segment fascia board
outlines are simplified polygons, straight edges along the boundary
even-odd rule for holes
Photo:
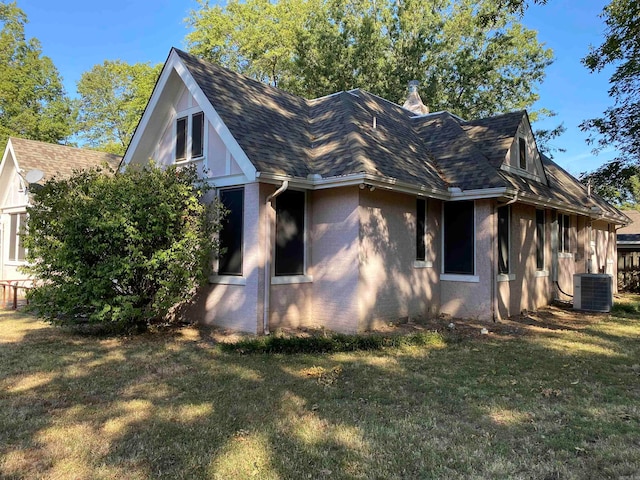
[[[19,167],[18,163],[13,146],[10,139],[8,139],[4,154],[1,162],[0,163],[0,179],[3,179],[3,176],[11,174],[10,170],[6,170],[11,167],[7,167],[8,162],[8,158],[11,158],[11,162],[15,171],[15,175],[19,175]],[[4,188],[0,197],[0,205],[4,205],[7,199],[9,188]],[[12,179],[6,179],[7,186]]]
[[[176,64],[180,60],[176,52],[172,49],[153,90],[150,98],[123,158],[121,164],[121,168],[129,164],[135,153],[139,145],[141,138],[147,130],[148,125],[165,90],[167,83]]]

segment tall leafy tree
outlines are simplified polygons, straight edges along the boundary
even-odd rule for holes
[[[36,38],[26,39],[24,28],[28,18],[15,2],[2,3],[0,5],[0,93],[0,144],[4,144],[9,136],[15,136],[54,143],[62,141],[71,134],[74,118],[71,103],[64,90],[60,76],[51,59],[43,55],[40,43]]]
[[[622,160],[613,160],[590,172],[585,172],[581,174],[580,179],[585,185],[591,185],[595,192],[610,202],[621,207],[636,207],[640,201],[640,165]]]
[[[584,121],[581,125],[582,130],[591,132],[588,142],[595,145],[596,152],[613,145],[620,151],[621,155],[592,172],[584,172],[581,177],[583,182],[590,182],[598,193],[609,200],[620,205],[637,205],[640,201],[640,91],[640,2],[636,0],[612,0],[604,9],[601,15],[605,23],[605,38],[600,46],[592,49],[582,61],[591,72],[599,72],[607,66],[615,67],[610,79],[609,95],[613,101],[613,105],[605,110],[602,116]]]
[[[122,155],[130,141],[152,91],[161,69],[161,65],[152,66],[147,63],[138,63],[131,65],[121,61],[106,61],[102,64],[96,65],[90,70],[82,74],[77,86],[79,97],[78,137],[91,147],[117,154]]]
[[[535,32],[527,29],[509,11],[502,8],[504,0],[377,0],[280,0],[273,3],[266,0],[248,0],[242,3],[232,2],[225,7],[211,6],[205,0],[201,0],[200,9],[191,13],[189,21],[194,30],[187,38],[192,52],[236,70],[270,82],[293,93],[308,97],[316,97],[342,90],[359,87],[396,102],[404,100],[408,80],[417,79],[422,81],[421,96],[432,110],[445,109],[467,118],[474,118],[531,106],[538,98],[536,87],[544,76],[544,68],[552,62],[552,52],[537,41]]]
[[[621,151],[625,160],[640,164],[640,81],[640,0],[612,0],[605,8],[601,15],[604,19],[606,28],[604,41],[598,48],[592,48],[590,52],[582,61],[591,72],[598,72],[607,66],[614,66],[614,71],[609,80],[611,86],[608,93],[614,104],[606,110],[601,117],[586,120],[581,127],[594,133],[590,139],[599,148],[614,145]]]

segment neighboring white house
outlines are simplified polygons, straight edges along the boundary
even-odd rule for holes
[[[521,111],[468,122],[448,112],[427,113],[414,84],[404,107],[358,89],[312,100],[302,99],[172,48],[122,164],[144,164],[152,159],[159,165],[197,165],[230,211],[220,236],[227,253],[214,263],[209,286],[202,290],[193,314],[203,322],[261,334],[277,327],[321,326],[338,331],[364,330],[401,317],[441,313],[490,320],[546,305],[562,290],[572,292],[572,274],[597,270],[616,275],[615,227],[629,222],[625,215],[590,192],[562,168],[539,152],[527,113]]]
[[[29,204],[29,187],[28,178],[41,184],[55,176],[65,178],[75,171],[105,164],[114,169],[118,168],[121,157],[107,153],[12,137],[8,140],[0,166],[0,280],[19,280],[27,277],[17,268],[25,264],[25,251],[21,241],[21,232],[26,220],[26,209]]]

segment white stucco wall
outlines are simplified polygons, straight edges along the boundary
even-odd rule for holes
[[[504,275],[497,275],[497,308],[500,318],[518,314],[524,310],[534,310],[548,304],[553,297],[553,292],[551,282],[551,236],[550,211],[545,211],[544,246],[544,269],[538,271],[536,259],[537,244],[536,231],[536,207],[517,203],[511,206],[510,245],[510,274],[507,281]]]

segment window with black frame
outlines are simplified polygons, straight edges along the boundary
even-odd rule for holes
[[[287,190],[276,197],[276,234],[274,267],[276,276],[304,275],[305,261],[305,220],[306,196],[304,191]]]
[[[474,238],[475,234],[474,216],[475,210],[473,201],[460,201],[456,202],[444,202],[444,211],[443,245],[444,255],[444,266],[443,270],[445,274],[474,275],[475,271],[475,242]]]
[[[244,187],[220,190],[219,194],[220,202],[228,212],[222,221],[221,228],[219,235],[221,253],[219,257],[218,270],[218,275],[232,275],[241,276],[243,273],[243,251],[242,247],[243,239],[243,219]]]
[[[425,241],[426,229],[426,199],[417,199],[416,204],[416,261],[426,261],[426,245]]]
[[[545,211],[537,208],[536,213],[536,266],[537,270],[544,270],[544,259],[545,237]]]
[[[501,274],[510,274],[510,267],[509,263],[510,257],[510,206],[503,206],[498,208],[498,272]]]

